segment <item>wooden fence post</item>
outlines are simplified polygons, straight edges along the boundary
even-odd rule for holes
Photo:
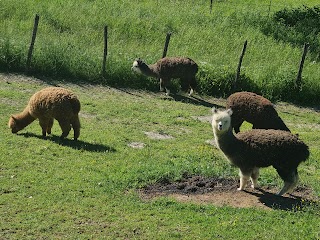
[[[268,8],[268,18],[270,15],[271,7],[272,1],[273,0],[270,0]]]
[[[166,37],[165,44],[163,52],[162,58],[166,57],[169,43],[170,41],[171,33],[169,33],[171,32],[167,33]]]
[[[108,28],[106,25],[104,28],[104,48],[103,59],[102,72],[102,76],[105,77],[106,75],[106,66],[107,54],[108,48],[107,50],[108,44]]]
[[[305,43],[304,46],[302,57],[301,59],[299,68],[296,80],[295,85],[296,90],[301,90],[302,80],[302,75],[303,67],[306,55],[308,50],[309,44],[307,43]]]
[[[233,88],[236,89],[237,85],[237,83],[240,78],[241,67],[244,55],[246,50],[247,44],[247,39],[244,43],[241,55],[240,56],[239,62],[238,64],[237,71],[235,79]]]
[[[36,37],[38,26],[39,20],[39,16],[40,15],[36,14],[34,22],[33,33],[32,32],[32,37],[28,53],[26,65],[27,71],[30,69],[31,64],[31,60],[34,47],[34,45]]]

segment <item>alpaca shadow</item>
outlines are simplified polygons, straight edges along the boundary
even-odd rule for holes
[[[193,96],[187,96],[177,94],[171,95],[169,95],[171,96],[164,99],[169,100],[179,101],[183,103],[188,103],[196,105],[200,105],[205,107],[214,108],[212,107],[219,108],[224,108],[224,106],[221,106],[204,100],[198,97],[191,95]]]
[[[61,140],[60,136],[52,135],[45,137],[31,133],[23,133],[21,134],[17,134],[23,136],[27,138],[34,137],[38,138],[39,139],[50,140],[62,146],[65,146],[70,147],[77,150],[81,150],[93,152],[114,152],[117,150],[113,148],[112,147],[101,144],[90,143],[80,140],[74,140],[66,138]]]
[[[295,211],[300,211],[305,207],[310,205],[314,202],[313,201],[305,199],[302,198],[298,196],[290,195],[292,197],[279,196],[273,193],[267,192],[262,189],[258,189],[256,190],[260,192],[252,192],[246,191],[246,192],[255,196],[258,197],[259,201],[263,204],[268,207],[276,210]]]

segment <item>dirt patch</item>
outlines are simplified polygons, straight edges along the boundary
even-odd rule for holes
[[[145,147],[145,143],[139,142],[132,142],[128,144],[129,147],[139,149],[143,149]]]
[[[297,187],[292,194],[286,194],[283,196],[278,196],[274,194],[280,190],[275,187],[264,187],[257,189],[252,189],[248,186],[245,191],[237,191],[238,183],[238,179],[228,178],[221,178],[217,177],[207,178],[200,176],[190,176],[176,182],[171,182],[166,179],[161,179],[156,183],[139,190],[139,193],[142,199],[149,200],[159,197],[164,196],[172,197],[177,200],[183,202],[191,202],[201,204],[212,204],[218,206],[230,206],[240,208],[247,208],[252,207],[266,209],[296,210],[301,210],[306,206],[312,204],[319,204],[319,198],[314,196],[311,188],[304,186]]]
[[[172,139],[175,138],[169,135],[164,133],[150,132],[143,132],[151,139],[164,140],[168,139]]]
[[[212,121],[212,115],[208,116],[192,116],[192,118],[201,122],[207,123],[211,123]]]

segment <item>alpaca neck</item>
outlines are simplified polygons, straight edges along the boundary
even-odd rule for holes
[[[232,131],[232,130],[231,126],[227,131],[223,132],[217,132],[217,129],[215,133],[214,132],[216,142],[219,147],[227,157],[228,156],[234,155],[237,148],[238,142],[239,141],[235,136]]]
[[[152,64],[150,65],[146,65],[147,67],[143,69],[143,73],[148,76],[154,77],[158,77],[158,72],[156,64]]]
[[[24,128],[34,121],[35,119],[29,112],[29,108],[27,108],[29,107],[25,108],[23,112],[14,116],[15,120],[19,122],[19,126],[22,128]]]

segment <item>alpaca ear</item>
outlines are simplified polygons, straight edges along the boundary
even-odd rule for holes
[[[227,112],[230,117],[233,113],[232,109],[229,108],[227,111]]]
[[[214,114],[218,113],[218,109],[215,107],[212,108],[212,113]]]

